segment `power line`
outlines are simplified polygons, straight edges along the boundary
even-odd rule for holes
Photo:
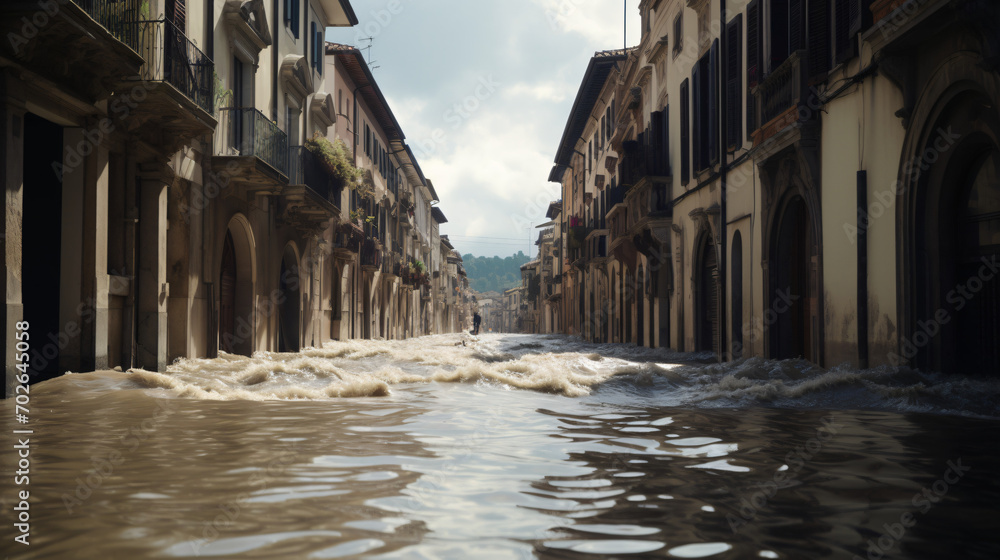
[[[486,239],[492,239],[509,240],[520,241],[520,238],[502,238],[498,237],[478,236],[471,236],[453,235],[448,236],[451,237],[467,238]]]

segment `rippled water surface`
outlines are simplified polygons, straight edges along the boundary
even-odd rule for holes
[[[988,379],[939,376],[899,369],[823,370],[802,362],[752,359],[725,365],[706,365],[705,356],[579,342],[568,337],[512,335],[445,335],[398,342],[345,342],[297,353],[178,362],[164,375],[150,372],[75,374],[31,386],[31,546],[12,543],[13,486],[4,483],[4,552],[12,558],[527,558],[650,557],[683,558],[1000,558],[1000,383]],[[11,445],[1,450],[5,481],[15,468]],[[4,402],[4,432],[12,431],[13,403]]]

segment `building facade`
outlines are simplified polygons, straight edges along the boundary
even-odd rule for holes
[[[68,371],[135,367],[163,371],[173,359],[214,356],[219,352],[292,351],[346,337],[403,337],[429,333],[454,320],[434,313],[446,303],[431,290],[431,273],[443,278],[444,262],[430,205],[437,199],[430,181],[424,179],[367,67],[350,49],[325,43],[325,28],[358,23],[348,0],[87,0],[53,0],[0,4],[5,40],[0,48],[0,120],[2,124],[3,209],[4,357],[8,393],[19,370],[14,334],[26,321],[33,337],[28,369],[42,378]],[[357,189],[324,159],[321,139],[348,138],[349,157],[363,177]],[[361,121],[372,130],[367,152],[362,142]]]
[[[995,341],[1000,333],[996,255],[1000,246],[998,161],[998,7],[990,2],[914,0],[830,0],[776,1],[643,0],[639,4],[643,39],[632,50],[598,52],[591,60],[567,123],[550,179],[563,185],[565,331],[590,339],[713,352],[726,359],[752,355],[779,358],[801,357],[826,367],[848,362],[861,367],[903,363],[943,371],[1000,371]]]

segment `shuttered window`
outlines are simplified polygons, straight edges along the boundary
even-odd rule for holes
[[[805,31],[803,23],[805,0],[789,0],[789,7],[788,12],[789,16],[788,23],[788,49],[789,55],[800,49],[805,48]]]
[[[746,33],[747,39],[746,47],[747,73],[747,103],[746,128],[748,138],[752,136],[753,131],[756,130],[755,107],[754,97],[751,93],[752,89],[758,85],[761,77],[761,33],[760,0],[752,0],[747,7],[747,29]]]
[[[720,68],[719,41],[715,39],[710,49],[708,63],[708,86],[706,91],[707,101],[703,106],[703,110],[707,110],[707,129],[703,135],[704,148],[705,152],[703,162],[709,166],[718,163],[720,154],[719,131],[719,121],[720,113],[718,109],[720,80],[719,72]]]
[[[692,125],[691,129],[692,147],[692,164],[695,172],[700,171],[703,167],[701,159],[702,149],[701,151],[702,109],[702,77],[704,73],[702,62],[706,59],[703,58],[694,64],[692,71]]]
[[[290,30],[295,38],[299,39],[300,6],[300,0],[284,0],[284,20],[287,26]]]
[[[834,0],[834,51],[836,63],[841,63],[857,55],[857,45],[856,36],[862,29],[864,25],[870,18],[870,11],[862,9],[861,0]]]
[[[789,33],[788,16],[789,0],[770,0],[768,22],[769,26],[768,33],[761,36],[770,38],[767,50],[767,72],[773,72],[788,56],[788,43]]]
[[[693,125],[692,129],[693,169],[698,172],[709,167],[718,161],[719,154],[718,143],[718,68],[719,59],[718,50],[718,40],[714,40],[710,50],[695,65],[692,73],[693,95]]]
[[[812,82],[825,80],[831,66],[831,43],[830,0],[809,0],[808,7],[807,27],[808,45],[808,73]]]
[[[742,87],[742,23],[742,14],[738,14],[727,24],[726,83],[726,129],[727,133],[726,146],[730,149],[738,149],[742,143],[742,118],[741,110],[743,106]]]
[[[690,159],[690,101],[689,82],[686,78],[681,84],[680,89],[680,140],[681,184],[686,185],[689,183],[690,175],[689,163]]]
[[[323,71],[323,62],[325,47],[325,29],[323,25],[318,25],[315,34],[315,66],[318,74],[322,75]]]
[[[165,7],[165,13],[166,19],[170,21],[182,32],[186,32],[186,0],[167,0]]]

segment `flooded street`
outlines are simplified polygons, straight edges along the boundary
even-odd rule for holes
[[[166,372],[73,374],[31,386],[31,544],[26,548],[6,538],[3,549],[14,558],[580,558],[606,556],[700,558],[995,558],[1000,556],[1000,437],[1000,383],[992,380],[923,374],[906,370],[821,370],[805,362],[752,360],[706,366],[707,356],[614,345],[592,345],[564,336],[496,335],[441,335],[403,341],[351,341],[300,352],[177,362]],[[9,444],[2,451],[5,473],[15,471],[16,454]],[[14,403],[4,401],[4,429],[11,434]],[[14,493],[4,490],[4,510],[12,512]]]

